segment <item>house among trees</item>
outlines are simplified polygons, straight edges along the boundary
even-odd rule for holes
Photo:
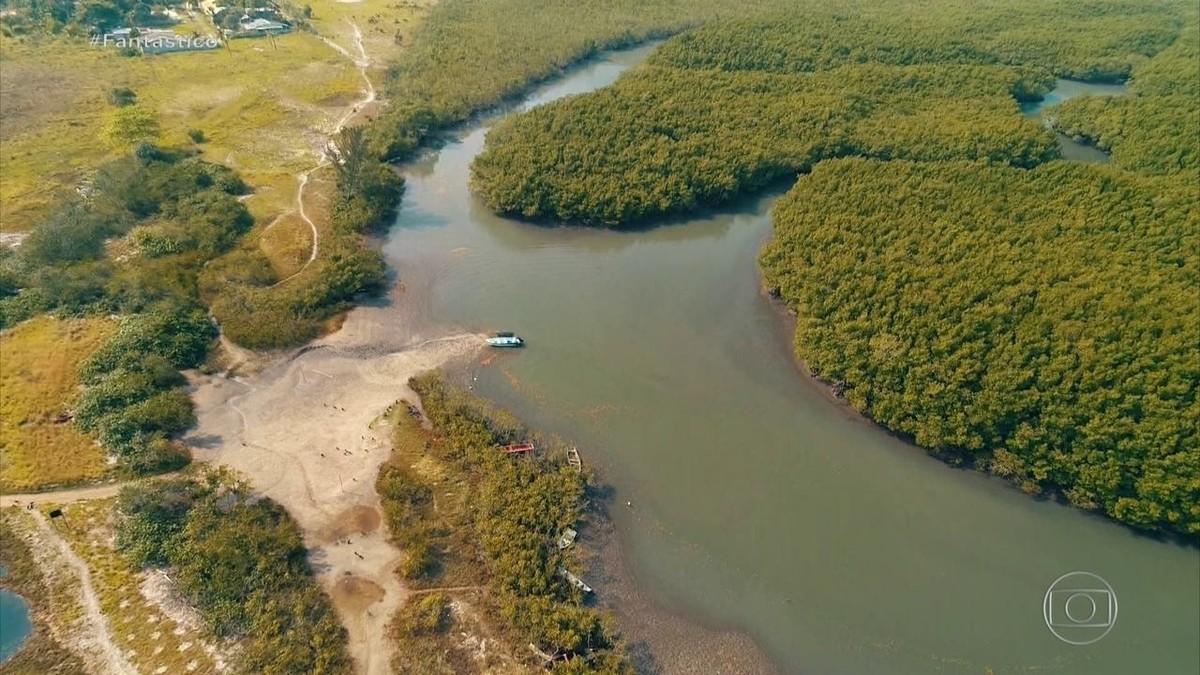
[[[232,33],[234,37],[283,33],[291,30],[290,26],[286,24],[261,17],[252,18],[244,14],[238,24],[238,31]]]
[[[288,19],[278,8],[262,0],[266,6],[241,8],[231,5],[218,6],[217,3],[224,0],[208,0],[200,5],[209,13],[213,22],[225,36],[230,38],[272,35],[290,32],[293,28]]]

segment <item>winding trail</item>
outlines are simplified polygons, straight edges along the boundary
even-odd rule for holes
[[[31,513],[43,537],[48,541],[56,545],[59,553],[66,562],[80,582],[80,597],[91,640],[99,649],[109,673],[119,675],[129,674],[134,675],[138,672],[127,660],[115,643],[91,581],[90,572],[86,564],[70,546],[67,541],[58,535],[45,516],[35,509]]]
[[[363,45],[361,29],[351,20],[350,24],[354,33],[354,40],[359,56],[355,57],[351,52],[326,37],[319,38],[336,51],[354,62],[365,84],[363,97],[348,106],[345,113],[339,118],[327,140],[325,149],[316,165],[297,176],[298,184],[296,195],[296,206],[298,215],[310,227],[312,242],[309,259],[295,272],[271,285],[272,288],[278,286],[301,274],[317,257],[319,250],[319,230],[307,214],[304,205],[304,194],[311,173],[329,164],[331,155],[336,155],[337,151],[333,140],[340,131],[362,111],[363,107],[377,100],[377,91],[366,70],[372,64]]]

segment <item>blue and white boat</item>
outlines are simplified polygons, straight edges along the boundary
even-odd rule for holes
[[[510,332],[501,332],[487,339],[487,342],[490,346],[498,348],[516,348],[523,347],[524,343],[523,339]]]

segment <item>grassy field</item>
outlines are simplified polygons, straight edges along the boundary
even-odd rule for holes
[[[371,0],[359,3],[313,2],[312,24],[319,34],[300,31],[271,40],[237,39],[221,50],[123,58],[116,49],[90,46],[85,39],[62,36],[0,37],[0,140],[5,146],[0,158],[0,230],[28,230],[56,191],[73,188],[86,178],[87,171],[112,155],[98,137],[113,108],[107,101],[107,93],[118,86],[135,90],[138,103],[155,111],[161,124],[161,141],[168,144],[191,144],[186,132],[199,128],[208,139],[200,146],[207,159],[235,167],[256,190],[248,205],[263,225],[294,208],[296,174],[315,165],[327,137],[348,105],[361,96],[365,85],[353,61],[322,39],[323,35],[358,59],[354,29],[357,24],[374,74],[398,53],[425,11],[420,2]],[[285,270],[292,239],[311,237],[305,224],[295,218],[279,221],[264,242],[269,255],[275,242],[284,241],[280,267]],[[196,30],[211,32],[201,17]]]
[[[364,47],[375,69],[383,69],[411,41],[413,33],[431,7],[436,4],[435,0],[362,0],[358,2],[325,2],[313,4],[313,15],[309,21],[313,28],[320,34],[328,37],[356,54],[352,46],[354,39],[353,25],[359,26]]]
[[[141,589],[147,574],[136,573],[122,555],[113,548],[112,508],[116,500],[109,499],[64,506],[64,518],[55,521],[56,528],[88,566],[101,608],[111,629],[115,643],[140,673],[190,673],[200,675],[219,672],[214,653],[208,652],[211,641],[197,614],[195,625],[182,625],[166,615],[162,608],[147,599]]]
[[[94,351],[114,330],[116,324],[106,319],[60,320],[41,316],[0,335],[0,491],[17,492],[58,484],[73,483],[102,477],[107,470],[105,453],[93,440],[70,423],[54,423],[54,418],[71,408],[78,386],[77,368],[79,363]]]
[[[98,135],[114,108],[106,102],[110,89],[125,86],[136,91],[139,105],[153,109],[160,120],[162,143],[188,144],[187,130],[200,129],[208,139],[201,146],[207,159],[225,163],[239,170],[257,190],[251,208],[261,218],[291,208],[296,173],[312,166],[342,107],[358,95],[363,83],[351,62],[315,36],[304,32],[279,37],[275,42],[237,39],[221,50],[129,58],[120,56],[115,50],[92,47],[82,41],[63,37],[0,40],[4,58],[0,77],[4,120],[0,194],[5,206],[0,218],[6,231],[28,229],[55,190],[69,189],[85,179],[87,171],[112,155]],[[28,86],[28,82],[50,83],[54,86]],[[61,91],[76,92],[64,98]]]

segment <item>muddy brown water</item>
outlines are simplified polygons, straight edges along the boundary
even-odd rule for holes
[[[383,248],[402,281],[390,301],[404,307],[405,327],[380,322],[380,341],[392,330],[514,330],[529,344],[519,352],[493,354],[463,376],[472,387],[535,425],[571,438],[614,489],[612,516],[629,579],[651,608],[710,628],[738,630],[756,642],[785,673],[1191,673],[1200,672],[1200,559],[1195,549],[1146,538],[1101,518],[1023,494],[1002,481],[951,468],[853,414],[796,370],[779,312],[761,295],[755,256],[770,231],[769,210],[777,194],[751,198],[724,211],[637,233],[533,226],[493,216],[468,190],[469,169],[495,116],[467,128],[442,148],[403,168],[409,184],[400,215]],[[1091,646],[1068,645],[1049,631],[1043,609],[1048,589],[1059,576],[1079,569],[1097,574],[1111,586],[1120,607],[1111,632]],[[607,85],[648,53],[643,49],[613,54],[530,94],[517,110]],[[724,638],[680,631],[675,645]],[[756,666],[734,661],[724,672],[755,672]]]

